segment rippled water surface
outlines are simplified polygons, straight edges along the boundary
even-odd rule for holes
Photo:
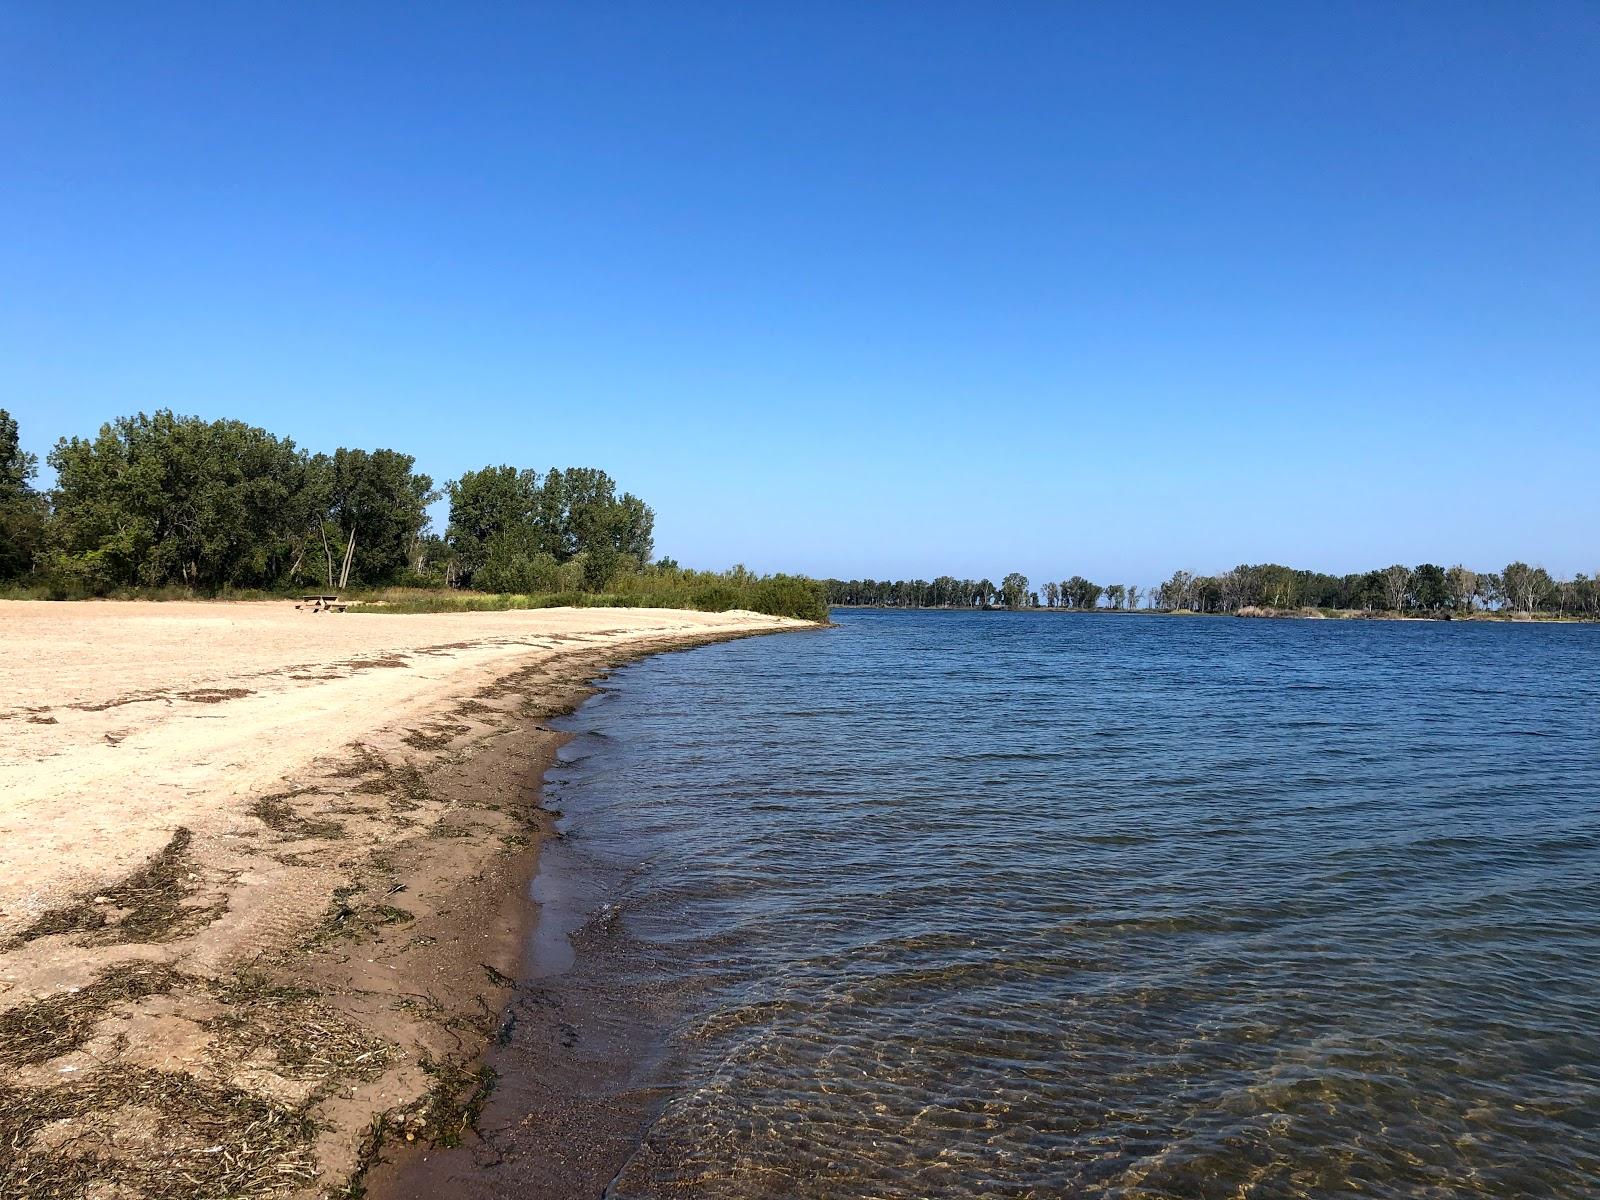
[[[748,640],[650,660],[621,672],[569,725],[578,734],[552,778],[552,802],[566,814],[566,853],[602,865],[571,955],[577,966],[621,939],[619,995],[652,995],[658,1028],[629,1076],[652,1100],[608,1194],[617,1198],[1025,1196],[1597,1196],[1600,1186],[1600,631],[1593,627],[1086,617],[1060,614],[840,612],[837,630]]]

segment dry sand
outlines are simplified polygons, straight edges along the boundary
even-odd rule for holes
[[[477,1055],[509,1000],[529,910],[522,893],[548,825],[537,786],[558,739],[541,724],[586,696],[585,681],[615,663],[660,649],[806,625],[754,614],[612,609],[414,615],[297,613],[289,603],[0,603],[0,1129],[0,1195],[17,1196],[337,1195],[385,1136],[450,1140],[471,1121]]]

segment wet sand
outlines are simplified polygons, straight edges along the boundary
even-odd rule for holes
[[[513,1195],[521,1200],[554,1200],[601,1195],[644,1140],[650,1125],[672,1093],[657,1071],[667,1034],[685,1011],[683,978],[630,937],[609,899],[627,889],[628,869],[593,858],[565,839],[544,846],[531,887],[537,905],[524,907],[526,950],[506,1005],[500,1033],[487,1048],[482,1064],[493,1086],[471,1127],[451,1145],[421,1140],[411,1144],[388,1143],[364,1176],[366,1200],[492,1200]]]
[[[588,681],[618,662],[681,646],[806,625],[757,615],[643,610],[571,610],[407,616],[299,613],[282,604],[4,604],[0,613],[0,1127],[0,1194],[49,1196],[74,1179],[98,1196],[324,1196],[347,1184],[386,1146],[451,1144],[468,1132],[486,1087],[477,1062],[514,999],[530,908],[525,898],[549,817],[539,806],[539,782],[560,737],[542,724],[589,695]]]

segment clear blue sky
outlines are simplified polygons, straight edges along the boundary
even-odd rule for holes
[[[242,418],[316,447],[393,445],[441,480],[485,463],[601,465],[658,508],[658,550],[692,564],[883,576],[1024,573],[1150,583],[1178,565],[1205,571],[1263,559],[1340,570],[1433,559],[1493,568],[1518,555],[1562,573],[1600,568],[1600,13],[1595,3],[995,4],[85,4],[0,2],[0,396],[34,451],[140,408]]]

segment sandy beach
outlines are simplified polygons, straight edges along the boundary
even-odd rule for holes
[[[509,995],[529,912],[523,895],[545,827],[538,782],[558,740],[541,722],[580,703],[596,673],[647,652],[807,625],[757,614],[611,609],[411,615],[298,613],[290,603],[0,603],[0,1126],[0,1189],[6,1196],[54,1196],[72,1179],[96,1196],[336,1195],[382,1139],[449,1141],[465,1127],[481,1085],[473,1066]]]

